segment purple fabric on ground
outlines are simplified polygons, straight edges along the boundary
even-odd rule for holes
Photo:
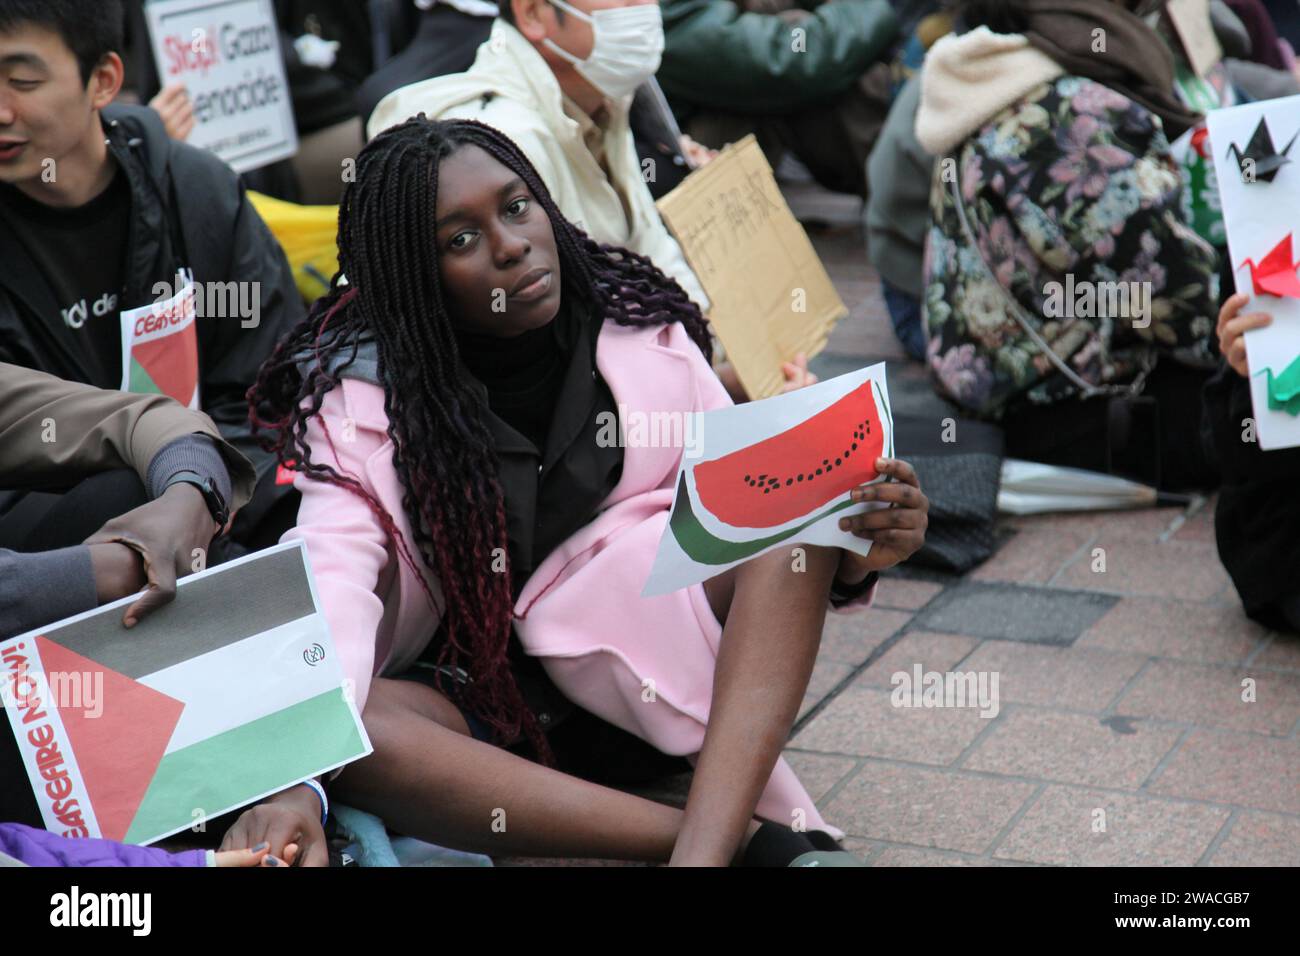
[[[179,866],[201,867],[206,865],[206,850],[195,850],[173,853],[155,848],[137,846],[104,839],[88,838],[68,838],[43,830],[16,823],[0,823],[0,851],[28,865],[44,867],[121,866],[144,867]]]

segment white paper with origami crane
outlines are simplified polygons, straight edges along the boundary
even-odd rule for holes
[[[46,828],[66,836],[110,838],[131,843],[151,843],[371,753],[370,744],[332,644],[302,542],[291,541],[179,580],[175,599],[127,630],[120,623],[131,597],[0,642],[0,688],[8,721],[0,719],[0,733],[13,732]]]
[[[1297,275],[1300,250],[1300,95],[1209,112],[1207,121],[1217,172],[1236,290],[1253,296],[1245,311],[1270,312],[1274,322],[1268,327],[1247,332],[1245,338],[1256,432],[1261,449],[1270,450],[1300,446],[1300,279]]]
[[[885,479],[875,470],[878,457],[893,457],[893,427],[883,362],[809,387],[758,401],[697,414],[698,443],[681,460],[672,510],[642,596],[660,595],[694,584],[775,548],[804,544],[842,547],[866,555],[872,542],[839,529],[839,519],[881,506],[877,503],[853,503],[849,492],[858,486]]]

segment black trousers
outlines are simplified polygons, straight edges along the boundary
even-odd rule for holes
[[[0,491],[0,547],[22,552],[50,550],[78,545],[111,519],[147,503],[147,493],[134,470],[118,469],[96,474],[65,491]],[[280,494],[277,501],[272,473],[267,475],[258,485],[251,503],[237,516],[229,535],[213,543],[208,562],[210,566],[274,545],[285,531],[294,526],[301,495],[292,489]]]
[[[0,491],[0,547],[18,551],[43,551],[73,546],[81,543],[109,520],[146,503],[147,494],[137,474],[131,469],[117,469],[90,476],[66,491]]]
[[[1153,399],[1159,415],[1159,431],[1149,443],[1149,460],[1144,472],[1158,467],[1160,491],[1208,491],[1218,486],[1218,470],[1203,443],[1201,390],[1211,373],[1162,360],[1149,377],[1142,396]],[[1104,472],[1109,471],[1112,428],[1108,399],[1103,397],[1084,401],[1074,400],[1039,406],[1023,406],[1007,412],[1003,422],[1006,456],[1055,465]],[[1145,441],[1145,434],[1138,428],[1131,441]],[[1150,481],[1145,474],[1128,474],[1124,476]]]

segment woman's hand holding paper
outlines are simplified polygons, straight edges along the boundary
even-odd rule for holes
[[[841,559],[837,580],[845,584],[859,583],[869,573],[891,567],[907,559],[923,545],[928,524],[928,499],[922,491],[914,469],[904,460],[880,458],[877,466],[878,472],[894,480],[859,486],[850,493],[854,502],[882,502],[889,506],[840,519],[839,528],[874,543],[866,556],[845,550]]]

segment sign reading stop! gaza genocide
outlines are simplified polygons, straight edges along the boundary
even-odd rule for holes
[[[214,153],[240,173],[295,155],[298,143],[276,24],[270,0],[159,0],[144,5],[160,79],[164,86],[178,82],[184,84],[193,103],[196,124],[187,142]]]

